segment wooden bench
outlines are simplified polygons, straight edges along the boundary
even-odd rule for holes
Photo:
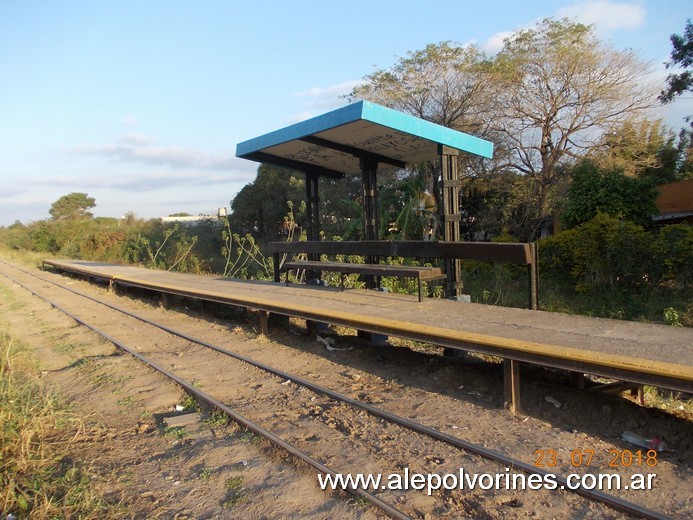
[[[353,273],[374,276],[392,276],[406,278],[418,278],[418,292],[419,302],[423,301],[423,290],[422,285],[424,281],[433,281],[445,279],[445,275],[440,268],[434,267],[406,266],[399,265],[365,264],[338,262],[306,261],[286,261],[280,267],[280,271],[286,272],[285,283],[289,285],[289,272],[293,270],[323,271],[340,272],[340,288],[344,290],[344,275]]]
[[[274,259],[274,281],[280,283],[280,272],[299,269],[363,274],[373,276],[393,276],[418,278],[420,286],[422,281],[435,280],[445,272],[448,279],[446,289],[450,290],[454,264],[458,259],[507,263],[526,266],[528,281],[528,309],[538,309],[538,272],[536,244],[519,243],[417,241],[295,241],[291,242],[269,242],[267,246]],[[416,258],[420,264],[428,263],[431,259],[443,259],[445,268],[386,265],[380,263],[380,258],[401,258]],[[366,264],[344,264],[340,262],[321,262],[312,265],[306,262],[317,262],[323,254],[332,257],[339,255],[346,256],[354,255],[366,258]],[[307,260],[295,261],[290,258],[295,254],[307,255]],[[343,264],[347,267],[335,268]],[[384,269],[391,270],[384,274]]]

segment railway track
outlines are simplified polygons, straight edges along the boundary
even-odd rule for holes
[[[497,451],[446,433],[365,402],[368,398],[358,400],[299,376],[269,365],[115,305],[108,301],[74,289],[49,278],[1,261],[4,276],[172,380],[200,402],[224,413],[232,419],[323,474],[370,473],[395,474],[406,468],[419,473],[431,472],[425,465],[417,461],[425,450],[427,462],[434,461],[438,473],[448,473],[463,466],[467,472],[501,474],[511,471],[545,478],[548,472],[531,464],[507,456]],[[565,489],[548,491],[605,505],[614,510],[643,518],[668,518],[665,514],[607,493],[582,487],[570,490],[565,476],[556,475],[556,484]],[[369,491],[355,487],[350,492],[368,501],[392,518],[406,518],[421,511],[409,503],[412,494],[394,490]],[[474,502],[482,499],[476,494],[472,500],[461,500],[448,490],[438,488],[431,495],[447,515],[473,515]],[[387,443],[408,443],[409,457],[386,457]],[[115,335],[109,331],[109,323],[129,321],[132,333]],[[259,407],[252,391],[263,388],[268,396]],[[77,306],[65,304],[67,294],[87,302]],[[307,437],[302,433],[306,424],[310,424],[311,436]],[[371,467],[363,468],[363,460],[374,461]],[[189,363],[181,363],[181,352]],[[343,454],[338,460],[334,452]]]

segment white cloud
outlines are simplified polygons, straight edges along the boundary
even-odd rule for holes
[[[129,127],[137,126],[139,123],[138,119],[135,116],[129,115],[127,116],[126,116],[122,119],[122,123],[126,126],[131,126]]]
[[[118,140],[118,142],[125,144],[137,146],[140,145],[146,145],[154,141],[155,137],[144,134],[132,133],[121,135],[121,137]]]
[[[293,94],[294,97],[302,99],[304,110],[297,114],[289,118],[289,123],[294,123],[299,122],[343,106],[346,104],[344,97],[350,93],[354,88],[363,82],[362,80],[351,80],[325,87],[315,87],[299,92]]]
[[[646,16],[646,10],[639,2],[619,3],[608,0],[590,0],[580,2],[558,9],[553,17],[557,19],[567,18],[588,25],[594,25],[596,31],[602,37],[608,36],[612,31],[620,29],[634,30],[643,26]],[[504,40],[519,31],[532,28],[535,24],[528,24],[511,31],[497,32],[485,41],[481,48],[489,55],[495,55],[502,49]],[[537,19],[536,23],[541,22]]]
[[[293,95],[296,97],[301,97],[322,98],[331,96],[336,97],[347,94],[355,87],[362,83],[362,80],[353,80],[326,87],[314,87],[304,91],[298,92]]]
[[[20,194],[24,193],[24,190],[20,189],[16,187],[10,186],[5,185],[0,193],[0,199],[10,199]]]
[[[498,53],[503,48],[504,40],[514,34],[514,31],[506,31],[502,32],[498,32],[486,40],[486,42],[482,46],[482,50],[486,53],[490,55],[494,55]]]
[[[218,185],[242,182],[250,182],[254,176],[254,172],[237,170],[231,174],[187,171],[141,173],[124,175],[78,176],[57,176],[39,179],[31,182],[30,184],[45,186],[64,187],[72,189],[82,189],[107,188],[128,191],[150,191],[176,187],[192,187],[197,188],[203,186]]]
[[[79,155],[89,155],[107,158],[115,162],[133,162],[159,166],[166,166],[177,169],[185,169],[189,168],[213,170],[225,170],[230,168],[234,165],[235,159],[232,155],[216,157],[205,154],[197,150],[179,147],[158,147],[149,145],[154,139],[150,136],[138,134],[127,134],[118,139],[118,144],[94,145],[89,145],[73,147],[69,152]]]
[[[644,6],[637,2],[621,3],[608,0],[596,0],[576,3],[559,9],[556,14],[560,18],[566,17],[588,25],[594,24],[597,30],[602,33],[608,33],[614,30],[623,29],[632,30],[640,28],[645,23],[646,13]]]
[[[296,123],[307,120],[318,115],[315,111],[304,111],[299,113],[292,116],[288,121],[291,124]]]

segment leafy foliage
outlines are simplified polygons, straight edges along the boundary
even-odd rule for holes
[[[283,220],[289,201],[298,209],[305,196],[305,186],[303,175],[288,169],[267,165],[261,165],[258,169],[257,177],[254,181],[241,189],[231,203],[232,213],[229,218],[230,226],[241,236],[252,234],[257,240],[263,242],[281,239]]]
[[[589,161],[583,161],[572,169],[572,182],[569,187],[563,209],[562,219],[566,228],[571,228],[591,220],[599,213],[644,226],[651,224],[651,219],[657,212],[655,201],[657,193],[654,186],[650,180],[636,177],[629,177],[617,170],[601,170],[593,163]]]
[[[94,216],[88,210],[96,206],[95,199],[89,196],[85,193],[80,193],[74,192],[67,195],[63,196],[53,203],[49,211],[50,214],[54,220],[73,220],[85,218],[91,218]]]
[[[670,61],[667,64],[667,68],[671,67],[678,66],[684,69],[680,74],[672,74],[667,77],[667,82],[668,88],[662,91],[659,99],[664,103],[670,102],[685,92],[693,90],[693,71],[689,70],[693,64],[693,25],[688,18],[683,35],[675,34],[671,36],[672,49]]]
[[[686,225],[665,226],[658,234],[648,231],[637,225],[599,212],[593,219],[576,227],[540,241],[541,263],[542,274],[570,280],[578,293],[595,293],[604,289],[616,289],[628,292],[641,290],[646,287],[672,286],[681,291],[691,291],[691,273],[693,266],[693,227]]]
[[[421,51],[411,52],[388,70],[382,70],[365,77],[366,83],[353,90],[350,99],[369,99],[435,122],[490,139],[496,144],[493,161],[470,160],[468,154],[462,154],[460,168],[471,184],[478,178],[491,176],[507,180],[511,174],[517,181],[498,185],[508,190],[505,198],[515,206],[503,215],[497,213],[489,215],[496,221],[506,220],[514,235],[524,240],[534,240],[559,205],[561,193],[568,184],[567,166],[601,144],[601,138],[612,133],[626,122],[642,117],[655,100],[656,89],[642,80],[648,68],[633,52],[616,50],[597,38],[594,28],[566,20],[546,19],[532,27],[515,33],[506,39],[502,50],[493,58],[488,58],[477,49],[448,42],[428,46]],[[441,201],[439,174],[434,172],[430,189],[437,200]]]

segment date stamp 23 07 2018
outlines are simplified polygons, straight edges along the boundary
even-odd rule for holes
[[[538,449],[534,451],[534,459],[533,466],[541,468],[554,468],[563,465],[569,466],[573,468],[584,467],[586,468],[597,462],[595,458],[596,451],[591,449],[573,450],[568,453],[567,460],[562,460],[557,450],[553,449]],[[653,468],[657,466],[657,451],[653,449],[647,450],[610,449],[608,451],[606,465],[611,468],[634,467],[640,468],[645,467]]]

